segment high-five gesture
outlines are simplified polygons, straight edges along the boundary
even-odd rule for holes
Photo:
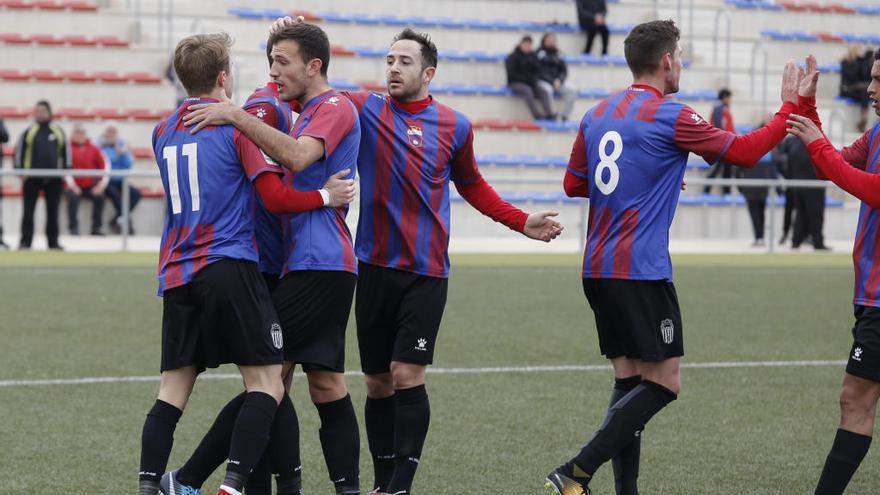
[[[801,76],[798,91],[798,96],[809,97],[815,97],[818,79],[820,73],[818,69],[818,65],[814,55],[809,55],[806,59],[806,63],[805,67],[800,69]]]
[[[788,61],[784,67],[781,92],[781,98],[783,102],[791,102],[797,104],[798,100],[797,97],[800,83],[799,78],[800,75],[797,67],[793,61]]]

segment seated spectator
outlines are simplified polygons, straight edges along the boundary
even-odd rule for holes
[[[594,39],[597,33],[601,36],[602,42],[602,56],[607,55],[608,51],[609,37],[609,31],[607,27],[605,18],[607,13],[607,7],[606,0],[576,0],[576,5],[579,23],[583,31],[587,33],[586,45],[583,53],[590,54]]]
[[[871,78],[871,69],[874,62],[873,51],[864,51],[860,45],[850,45],[846,56],[841,62],[841,71],[839,91],[840,96],[853,100],[860,107],[860,117],[857,124],[859,132],[865,132],[867,125],[867,112],[870,101],[867,92],[867,88]]]
[[[134,162],[133,156],[127,144],[118,135],[118,129],[113,125],[108,125],[101,137],[99,144],[110,163],[112,170],[130,170]],[[115,209],[115,213],[109,225],[112,233],[117,234],[121,233],[120,219],[122,215],[122,193],[123,181],[122,177],[115,176],[110,178],[106,193]],[[128,210],[129,218],[128,226],[130,235],[134,233],[131,218],[131,213],[141,199],[141,192],[129,183],[129,206]]]
[[[537,84],[539,88],[550,95],[551,109],[554,92],[559,93],[562,99],[562,108],[556,115],[563,121],[568,120],[573,109],[577,93],[571,85],[566,83],[567,75],[567,65],[557,46],[557,36],[553,33],[545,33],[542,38],[541,45],[537,55],[540,64]]]
[[[532,37],[526,34],[505,61],[508,85],[515,95],[524,97],[534,119],[553,119],[551,100],[552,91],[548,92],[537,84],[540,67],[540,63],[532,47]]]
[[[101,229],[103,209],[105,198],[104,193],[109,181],[108,176],[98,177],[87,176],[81,177],[66,176],[67,188],[65,194],[68,204],[68,223],[70,235],[80,235],[77,215],[80,198],[87,198],[93,202],[90,235],[103,235]],[[109,162],[100,149],[89,140],[84,126],[78,123],[74,125],[71,140],[72,170],[110,170]]]

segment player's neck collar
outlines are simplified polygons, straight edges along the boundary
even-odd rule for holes
[[[431,95],[427,95],[429,96],[421,100],[406,102],[402,102],[393,97],[392,98],[395,105],[402,110],[408,113],[413,114],[420,112],[428,107],[433,103],[433,99]]]
[[[652,86],[643,84],[632,84],[629,88],[629,90],[642,91],[649,91],[654,93],[658,98],[663,98],[663,94],[656,88]]]
[[[335,90],[332,87],[314,96],[306,102],[302,104],[302,110],[304,111],[323,99]]]

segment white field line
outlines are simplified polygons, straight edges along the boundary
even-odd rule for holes
[[[594,371],[611,370],[610,365],[537,365],[531,366],[465,368],[428,368],[428,374],[490,374],[513,373],[531,373],[581,371]],[[22,387],[48,385],[78,385],[112,383],[139,382],[154,382],[160,380],[158,375],[150,376],[122,376],[88,377],[64,379],[36,379],[14,380],[0,380],[0,387]],[[843,366],[847,362],[843,360],[797,360],[793,361],[739,361],[721,362],[683,363],[681,368],[696,369],[743,368]],[[201,379],[220,380],[241,379],[240,374],[228,373],[205,373],[200,376]],[[363,374],[359,371],[346,371],[346,376],[359,376]]]

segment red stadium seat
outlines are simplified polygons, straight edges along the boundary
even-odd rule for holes
[[[3,146],[2,149],[2,154],[5,156],[10,157],[14,155],[14,147],[12,146]]]
[[[103,83],[118,84],[123,84],[128,82],[128,78],[116,72],[111,72],[104,71],[100,72],[94,72],[93,74],[97,79],[99,81]]]
[[[363,89],[369,91],[379,91],[381,92],[386,90],[386,83],[382,82],[372,81],[358,81],[357,84]]]
[[[56,82],[64,80],[61,75],[49,70],[31,70],[27,72],[31,79],[43,82]]]
[[[832,33],[824,32],[818,32],[814,34],[821,40],[825,42],[832,42],[841,43],[844,41],[842,37]]]
[[[783,1],[778,4],[781,5],[787,10],[792,11],[805,11],[809,9],[805,6],[796,2],[787,1]]]
[[[124,115],[131,118],[135,120],[144,121],[156,121],[161,120],[162,116],[159,112],[151,110],[145,109],[132,109],[125,112]]]
[[[66,80],[70,82],[89,83],[93,83],[97,81],[97,79],[95,76],[82,71],[62,71],[58,73]]]
[[[320,16],[307,11],[299,10],[294,10],[290,12],[290,16],[294,18],[298,16],[302,16],[306,22],[313,23],[322,21],[322,18]]]
[[[151,148],[146,147],[141,148],[133,148],[132,151],[133,156],[137,159],[152,159],[154,156]]]
[[[15,0],[0,0],[0,6],[4,7],[8,9],[28,10],[34,7],[32,3],[27,1]]]
[[[61,37],[65,42],[72,46],[96,46],[97,42],[93,39],[85,36],[79,35],[68,35]]]
[[[510,127],[519,131],[539,131],[543,129],[534,122],[530,120],[513,120],[508,122],[508,124]]]
[[[98,44],[107,47],[125,47],[129,46],[128,41],[119,38],[115,36],[98,36],[94,38]]]
[[[139,84],[158,84],[162,81],[159,77],[149,73],[143,72],[133,72],[127,73],[122,75],[132,82]]]
[[[30,79],[29,75],[23,72],[16,69],[0,69],[0,80],[15,81],[26,81]]]
[[[65,10],[66,6],[56,1],[52,0],[34,0],[32,3],[35,8],[42,10]]]
[[[857,12],[856,9],[843,4],[836,3],[832,3],[827,6],[832,9],[834,12],[842,14],[853,14]]]
[[[506,129],[508,128],[505,123],[497,119],[479,119],[472,122],[473,128],[484,129],[491,129],[493,130]]]
[[[11,44],[30,44],[32,39],[28,36],[16,33],[0,33],[0,42]]]
[[[354,56],[355,54],[354,52],[344,47],[337,45],[331,45],[331,55],[342,56]]]
[[[814,12],[823,13],[829,13],[834,10],[830,6],[822,5],[817,3],[811,2],[806,2],[801,4],[805,8],[810,11]]]
[[[63,3],[67,8],[73,11],[86,12],[93,12],[98,10],[97,5],[89,2],[81,1],[68,1]]]
[[[113,108],[104,108],[100,109],[94,109],[93,114],[98,118],[105,120],[117,120],[125,118],[124,114],[117,109]]]
[[[66,41],[62,38],[54,35],[48,34],[34,34],[30,36],[32,40],[41,45],[63,45]]]
[[[72,120],[93,120],[95,117],[94,113],[80,108],[63,108],[65,109],[60,109],[53,112],[53,116],[57,118],[62,118]]]
[[[31,113],[31,109],[25,110],[9,107],[0,107],[0,118],[9,119],[22,119],[30,117]]]

